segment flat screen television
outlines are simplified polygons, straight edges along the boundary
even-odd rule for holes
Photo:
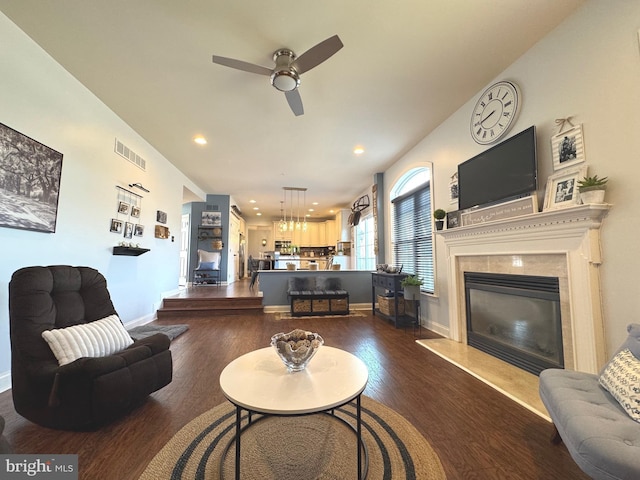
[[[458,206],[460,210],[481,206],[517,198],[536,191],[537,187],[537,170],[536,137],[535,125],[498,144],[474,157],[458,165]]]

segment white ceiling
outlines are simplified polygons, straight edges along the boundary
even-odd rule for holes
[[[307,187],[306,202],[318,201],[315,216],[326,217],[330,208],[347,207],[372,183],[374,173],[384,171],[582,4],[584,0],[235,0],[56,0],[0,0],[0,10],[205,192],[231,195],[247,219],[254,216],[252,198],[267,218],[279,216],[284,187]],[[345,46],[325,62],[303,74],[299,89],[306,114],[294,117],[283,94],[270,86],[268,78],[211,63],[213,53],[272,68],[272,53],[284,46],[299,54],[336,33]],[[202,148],[191,141],[196,134],[204,135],[209,143]],[[359,144],[366,152],[357,158],[352,151]]]

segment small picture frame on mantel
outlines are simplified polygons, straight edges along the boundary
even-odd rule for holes
[[[572,168],[564,169],[549,176],[547,183],[545,192],[544,211],[552,210],[574,206],[579,204],[579,198],[578,181],[587,175],[588,167],[585,165],[580,165]]]
[[[551,145],[554,171],[556,171],[579,164],[583,163],[585,160],[584,139],[583,138],[582,125],[576,125],[567,130],[563,131],[552,137],[551,141]]]

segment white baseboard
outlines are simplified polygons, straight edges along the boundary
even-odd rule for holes
[[[12,372],[8,371],[0,374],[0,392],[3,392],[8,390],[11,389],[11,373]]]

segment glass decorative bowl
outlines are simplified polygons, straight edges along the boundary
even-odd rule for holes
[[[304,370],[319,348],[324,344],[324,340],[319,334],[306,331],[300,329],[296,329],[288,333],[280,333],[276,334],[271,337],[271,343],[289,372],[294,372]]]

